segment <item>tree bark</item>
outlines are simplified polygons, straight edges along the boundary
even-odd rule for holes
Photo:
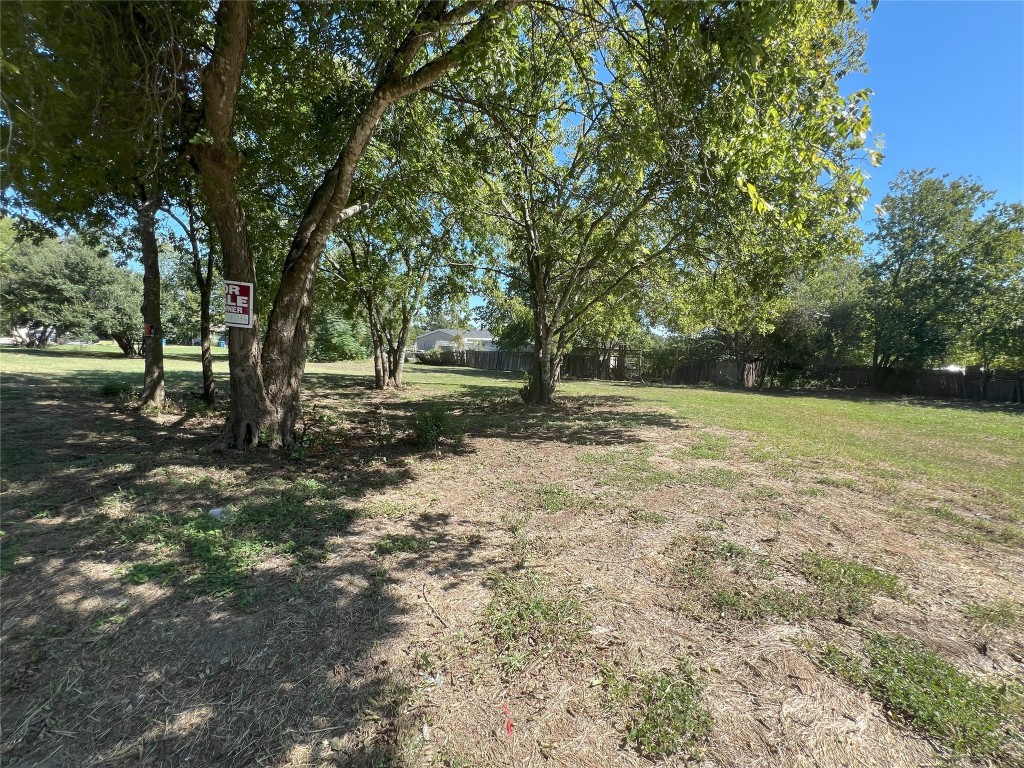
[[[145,368],[143,388],[140,406],[162,409],[165,403],[164,368],[161,319],[160,312],[160,287],[159,248],[156,236],[156,215],[161,202],[160,196],[150,196],[136,206],[143,267],[143,321],[151,330],[151,334],[144,339]]]
[[[200,288],[201,328],[201,350],[203,381],[203,401],[210,406],[215,403],[216,395],[215,384],[213,376],[213,369],[211,339],[211,320],[210,313],[212,280],[208,279]]]
[[[247,2],[229,2],[221,0],[215,17],[217,32],[215,48],[202,77],[204,127],[209,134],[209,143],[192,144],[191,156],[200,176],[209,208],[219,235],[226,279],[252,283],[256,289],[255,272],[244,215],[235,186],[235,175],[243,160],[234,142],[232,131],[238,92],[251,28],[250,9]],[[268,399],[261,372],[258,320],[254,319],[252,328],[231,327],[229,332],[230,405],[223,436],[227,445],[245,450],[257,446],[265,434],[271,443],[280,442],[275,433],[278,413]]]
[[[131,337],[120,334],[112,334],[111,337],[115,342],[126,357],[131,358],[135,358],[137,354],[134,341]]]

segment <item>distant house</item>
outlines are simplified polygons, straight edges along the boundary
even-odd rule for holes
[[[495,337],[489,332],[484,330],[450,329],[437,329],[418,336],[415,341],[415,351],[424,352],[434,349],[453,349],[460,348],[464,349],[490,351],[497,349]]]

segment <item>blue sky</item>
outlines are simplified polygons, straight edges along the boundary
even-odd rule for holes
[[[950,0],[882,0],[864,28],[868,36],[866,60],[871,73],[847,77],[842,86],[847,93],[867,86],[875,92],[871,100],[874,132],[883,136],[885,160],[880,168],[870,168],[872,194],[864,210],[864,224],[868,226],[890,180],[902,169],[934,167],[938,173],[975,176],[986,188],[997,191],[996,200],[1024,203],[1024,0]]]

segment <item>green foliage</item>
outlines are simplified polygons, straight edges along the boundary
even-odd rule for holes
[[[990,366],[996,359],[1019,360],[1021,353],[1020,299],[1024,294],[1024,206],[1000,205],[985,211],[994,194],[967,177],[950,181],[927,170],[900,172],[884,199],[871,241],[877,246],[872,260],[865,265],[872,322],[875,364],[881,369],[898,368],[916,369],[944,364],[958,347],[969,360]]]
[[[498,650],[500,665],[507,675],[519,671],[533,658],[554,652],[567,653],[583,637],[590,620],[577,598],[568,594],[557,597],[551,595],[548,585],[542,576],[532,571],[524,571],[514,575],[496,577],[493,586],[494,594],[485,611],[485,625]]]
[[[418,444],[431,447],[437,446],[444,438],[452,436],[453,424],[447,408],[441,404],[431,407],[416,414],[413,426],[413,437]]]
[[[79,238],[50,239],[39,242],[24,240],[10,242],[0,262],[0,301],[3,307],[3,321],[8,327],[25,326],[39,330],[54,329],[59,336],[114,337],[124,348],[133,349],[141,337],[141,311],[142,281],[139,275],[115,265],[109,255],[102,254]]]
[[[334,362],[346,360],[364,359],[370,355],[366,329],[360,322],[349,319],[332,304],[325,301],[319,301],[314,304],[310,333],[310,342],[306,359],[315,362]]]
[[[825,668],[855,686],[866,690],[898,720],[904,722],[953,751],[981,760],[1008,761],[1012,766],[1024,748],[1024,692],[1017,686],[1009,687],[990,683],[956,669],[935,652],[908,638],[871,632],[865,644],[865,660],[836,645],[827,644],[818,651],[817,660]]]
[[[699,759],[713,727],[713,720],[702,700],[704,695],[703,682],[688,659],[680,659],[675,668],[657,672],[626,675],[610,665],[603,668],[603,681],[611,704],[626,716],[627,728],[626,740],[646,757],[657,760],[680,754],[689,759]]]

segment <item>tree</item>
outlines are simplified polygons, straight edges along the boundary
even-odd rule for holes
[[[144,271],[143,321],[152,333],[145,347],[146,359],[142,403],[162,407],[164,387],[157,219],[181,149],[191,132],[184,65],[190,49],[198,47],[187,35],[199,29],[199,8],[193,3],[89,3],[59,4],[13,1],[2,4],[3,59],[9,75],[4,82],[3,120],[11,135],[5,150],[5,208],[30,208],[58,226],[80,230],[120,230],[123,247],[140,253]]]
[[[264,431],[273,443],[291,443],[300,409],[299,392],[305,358],[317,266],[330,236],[343,221],[365,210],[364,204],[350,204],[357,168],[380,122],[395,103],[427,87],[485,50],[502,18],[516,3],[501,0],[451,5],[445,1],[406,5],[304,6],[276,21],[254,15],[248,2],[220,2],[215,15],[214,49],[202,73],[203,127],[192,144],[192,159],[199,173],[222,248],[225,278],[257,283],[239,178],[243,158],[233,130],[242,94],[245,103],[256,97],[273,102],[277,98],[268,84],[300,99],[285,108],[301,115],[326,109],[335,119],[315,123],[319,131],[302,166],[304,178],[315,178],[315,185],[295,197],[302,209],[281,265],[262,350],[259,344],[260,327],[230,330],[231,403],[225,435],[229,442],[243,448],[256,445]],[[297,93],[293,84],[304,80],[286,66],[278,67],[293,85],[274,77],[274,68],[262,68],[246,76],[247,62],[261,63],[260,47],[249,57],[249,40],[263,41],[277,29],[288,49],[296,54],[289,63],[308,64],[312,72],[321,72],[325,61],[335,68],[330,92]],[[251,123],[247,127],[258,143],[267,136],[278,137],[281,126]],[[261,6],[260,14],[279,13],[279,6]],[[322,167],[318,163],[331,150],[335,159]]]
[[[988,372],[995,367],[1024,368],[1024,284],[1024,205],[1014,204],[997,204],[980,222],[979,232],[974,242],[978,252],[974,265],[975,286],[967,306],[956,350],[963,362],[979,364]]]
[[[113,338],[127,357],[138,355],[140,339],[138,307],[142,296],[142,281],[139,275],[115,265],[109,255],[101,253],[79,238],[60,239],[52,238],[39,242],[14,240],[9,220],[4,220],[5,235],[0,241],[7,240],[0,268],[0,303],[3,307],[5,324],[11,327],[27,327],[42,347],[53,332],[59,337],[79,334]]]
[[[603,31],[566,22],[556,26],[535,13],[520,34],[531,52],[522,58],[510,88],[475,95],[506,155],[496,162],[488,183],[493,193],[492,216],[506,243],[499,262],[491,266],[508,292],[517,293],[532,313],[536,363],[527,400],[537,404],[550,404],[564,353],[601,305],[627,302],[629,296],[651,296],[651,286],[703,285],[694,275],[725,273],[721,266],[741,267],[731,272],[733,285],[781,284],[824,228],[814,217],[823,215],[839,229],[848,225],[864,194],[854,151],[863,145],[869,119],[864,92],[843,98],[836,83],[846,69],[858,65],[861,39],[849,12],[832,4],[744,3],[711,9],[695,4],[655,5],[612,17]],[[755,255],[733,254],[738,242],[754,247],[753,232],[774,242],[785,240],[785,248],[758,247]],[[591,45],[587,53],[564,45],[563,36]],[[747,300],[735,291],[721,295],[734,302]]]
[[[173,206],[165,209],[166,216],[177,225],[178,231],[170,235],[177,255],[175,294],[179,297],[178,310],[184,308],[187,314],[182,318],[189,331],[187,337],[190,341],[198,333],[200,340],[203,377],[203,401],[211,405],[215,402],[216,392],[213,375],[211,330],[214,278],[216,274],[217,248],[214,230],[199,209],[199,202],[189,179],[183,179],[179,199],[182,209],[177,212]],[[189,282],[194,284],[198,293],[198,303],[186,301],[196,294],[185,285]]]
[[[889,193],[883,199],[875,230],[869,240],[876,246],[865,266],[873,337],[872,361],[877,385],[881,386],[893,369],[915,370],[947,362],[958,342],[979,353],[979,358],[990,363],[1004,340],[1012,345],[1014,321],[1020,316],[1010,303],[1019,295],[1021,276],[1021,216],[1019,206],[1000,206],[989,212],[984,211],[994,195],[970,178],[935,177],[931,170],[901,172],[891,184]]]

